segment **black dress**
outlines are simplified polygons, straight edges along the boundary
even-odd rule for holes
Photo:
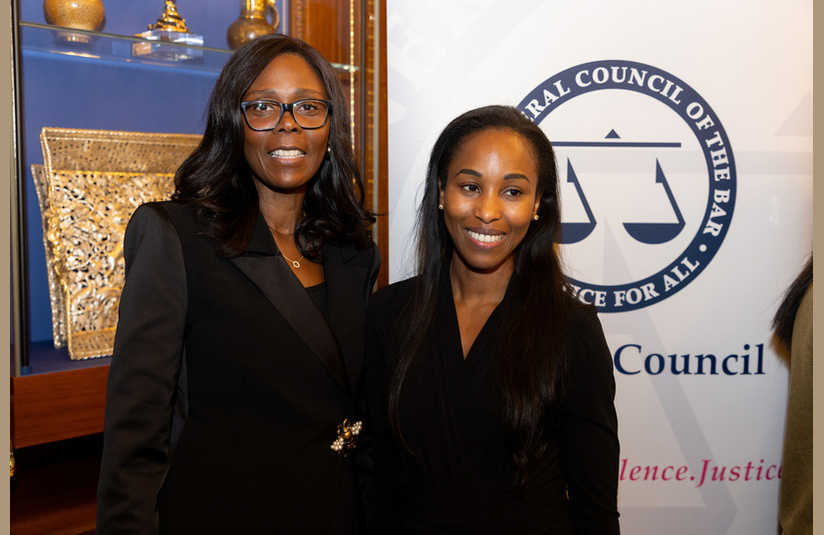
[[[400,399],[400,416],[404,437],[414,455],[398,444],[386,430],[384,393],[387,364],[397,356],[402,326],[395,321],[413,293],[414,279],[402,281],[377,292],[370,303],[367,340],[367,376],[372,424],[376,430],[373,479],[370,495],[370,522],[374,533],[468,533],[561,533],[619,534],[617,499],[619,445],[614,401],[615,387],[611,357],[594,307],[581,307],[568,320],[574,347],[570,363],[568,395],[562,405],[559,425],[546,455],[522,489],[514,485],[515,472],[496,407],[491,348],[497,333],[507,327],[502,304],[512,305],[510,293],[492,313],[464,359],[451,286],[446,276],[438,306],[435,332],[426,343],[427,349],[409,371]]]

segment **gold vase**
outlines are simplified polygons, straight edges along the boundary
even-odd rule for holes
[[[227,30],[227,42],[229,47],[234,50],[239,48],[247,42],[257,37],[275,32],[279,22],[279,13],[275,4],[275,0],[241,0],[241,8],[240,17],[231,24]],[[267,19],[266,14],[267,8],[272,14],[270,23]]]
[[[44,0],[43,8],[46,21],[50,24],[63,27],[92,31],[100,27],[104,19],[104,7],[101,0]],[[66,32],[62,32],[57,36],[62,40],[76,42],[90,42],[90,36],[82,34]]]

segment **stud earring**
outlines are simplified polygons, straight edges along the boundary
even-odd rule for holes
[[[443,210],[444,208],[443,204],[439,204],[438,207],[439,210]]]
[[[328,155],[331,155],[331,146],[327,146],[327,151],[326,151]]]
[[[539,215],[537,213],[533,216],[533,220],[537,221],[539,219]]]

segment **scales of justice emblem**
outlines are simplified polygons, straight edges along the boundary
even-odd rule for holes
[[[682,80],[655,67],[627,60],[595,61],[569,68],[545,80],[525,97],[517,108],[546,131],[555,149],[561,185],[563,215],[560,244],[571,268],[569,279],[581,300],[595,304],[603,312],[620,312],[639,309],[657,303],[683,289],[703,271],[718,250],[729,228],[735,203],[736,175],[732,149],[719,119],[708,103]],[[592,138],[592,131],[609,132],[600,139]]]
[[[624,222],[623,226],[628,234],[637,241],[647,244],[660,244],[670,241],[680,234],[686,223],[659,162],[656,158],[655,167],[655,183],[660,184],[663,188],[670,206],[677,220],[676,222]],[[596,227],[597,222],[571,162],[567,158],[567,181],[573,185],[586,215],[587,222],[563,222],[560,244],[573,244],[581,241],[588,237]],[[552,144],[556,146],[564,146],[564,141]],[[590,145],[582,143],[578,146]]]

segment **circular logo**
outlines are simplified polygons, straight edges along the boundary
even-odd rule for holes
[[[517,108],[546,132],[555,149],[558,164],[563,216],[561,239],[562,255],[570,267],[568,277],[581,300],[594,304],[603,312],[619,312],[639,309],[664,300],[688,285],[707,267],[724,240],[732,218],[736,194],[736,174],[733,154],[726,132],[709,104],[685,82],[659,68],[631,61],[609,60],[586,63],[564,70],[541,83],[524,98]]]

